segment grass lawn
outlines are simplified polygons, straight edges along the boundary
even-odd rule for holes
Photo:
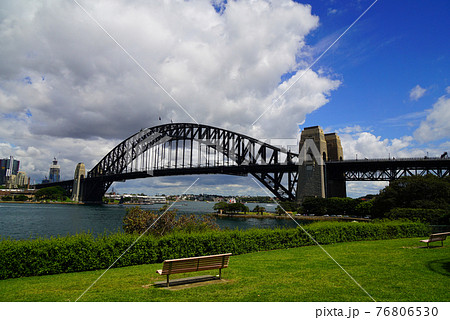
[[[78,301],[329,301],[372,301],[318,246],[268,251],[231,257],[229,268],[222,271],[224,282],[217,281],[213,284],[167,290],[151,286],[143,287],[166,278],[155,273],[156,269],[160,269],[162,264],[153,264],[111,269]],[[428,249],[422,248],[418,238],[344,243],[324,246],[330,255],[377,301],[450,301],[450,244],[444,242],[444,247]],[[0,280],[0,301],[74,301],[102,274],[103,270],[96,271]],[[217,274],[216,270],[170,276],[174,279],[205,274]]]

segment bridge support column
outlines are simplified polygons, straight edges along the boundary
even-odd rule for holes
[[[343,161],[343,150],[339,136],[335,133],[329,133],[325,134],[325,138],[327,146],[327,161]],[[336,179],[331,179],[330,175],[327,170],[325,174],[327,186],[327,198],[334,197],[346,197],[346,183],[344,175],[336,177]]]
[[[74,179],[74,184],[73,184],[71,200],[74,201],[79,202],[83,200],[82,198],[83,192],[83,182],[82,182],[86,174],[85,171],[85,165],[82,163],[78,163],[75,170]]]
[[[346,197],[345,181],[327,180],[326,161],[331,160],[342,160],[343,156],[342,147],[338,135],[334,133],[325,135],[323,131],[319,126],[305,128],[302,132],[299,147],[299,171],[297,187],[297,201],[302,202],[307,197]]]
[[[89,178],[84,180],[83,185],[83,194],[82,201],[83,203],[92,204],[98,204],[102,203],[103,197],[105,193],[109,187],[111,183],[104,182],[100,180],[90,179]]]
[[[320,197],[324,198],[326,195],[325,182],[324,157],[326,160],[326,143],[323,131],[319,126],[305,128],[302,132],[299,147],[299,171],[297,189],[297,200],[301,202],[307,197]]]

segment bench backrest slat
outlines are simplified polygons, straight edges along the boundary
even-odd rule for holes
[[[450,236],[450,232],[445,232],[441,233],[431,234],[431,236],[443,236],[447,237],[445,236]]]
[[[429,239],[432,240],[442,241],[446,240],[447,235],[442,235],[432,234],[434,235],[430,235]]]
[[[220,269],[228,267],[229,260],[231,253],[227,254],[208,256],[187,258],[183,259],[177,259],[165,260],[163,264],[162,273],[160,274],[171,274],[189,272],[216,269]]]
[[[445,232],[441,233],[431,234],[429,238],[431,240],[435,240],[442,241],[446,240],[446,237],[449,236],[450,236],[450,232]]]

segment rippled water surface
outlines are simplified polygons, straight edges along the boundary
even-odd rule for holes
[[[0,203],[0,235],[4,238],[22,239],[42,237],[46,238],[59,235],[71,235],[83,232],[90,232],[96,235],[106,232],[120,231],[122,227],[122,220],[128,206],[116,205],[82,205],[60,204],[32,204]],[[220,228],[241,229],[258,228],[295,227],[295,223],[291,220],[277,219],[237,218],[225,217],[227,218],[217,218],[217,223]],[[213,212],[214,203],[185,201],[175,203],[172,208],[177,209],[179,214],[203,214]],[[275,204],[266,204],[250,203],[246,205],[252,210],[256,205],[264,206],[268,211],[275,212]],[[158,210],[161,206],[160,204],[140,206],[149,210]]]

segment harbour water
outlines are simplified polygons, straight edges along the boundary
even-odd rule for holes
[[[89,232],[96,235],[113,232],[122,231],[122,220],[126,213],[127,205],[87,205],[53,204],[15,203],[0,203],[0,235],[3,239],[8,238],[19,240],[24,239],[47,238],[60,235],[73,235],[77,233]],[[272,219],[222,217],[216,218],[216,222],[222,230],[226,228],[232,229],[267,228],[291,228],[297,226],[291,219]],[[214,212],[213,208],[214,203],[205,202],[181,201],[173,204],[172,209],[177,209],[179,214],[193,214],[200,215]],[[267,211],[274,212],[276,205],[264,203],[250,203],[246,205],[252,210],[257,205],[265,207]],[[143,209],[156,211],[163,205],[155,204],[153,205],[141,205]]]

